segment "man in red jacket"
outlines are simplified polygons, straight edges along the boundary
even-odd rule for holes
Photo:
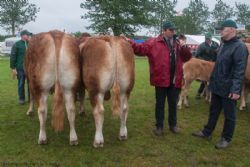
[[[179,132],[176,126],[177,122],[176,109],[177,111],[177,103],[182,84],[183,72],[182,66],[184,62],[188,61],[191,57],[190,50],[183,44],[185,44],[183,40],[178,40],[174,38],[175,32],[175,28],[174,24],[169,21],[166,21],[163,26],[163,33],[157,37],[151,38],[143,43],[138,44],[129,39],[129,41],[134,49],[134,53],[140,56],[147,56],[150,66],[150,82],[152,86],[155,86],[156,104],[155,110],[156,126],[154,133],[157,136],[163,136],[164,118],[164,114],[165,102],[166,96],[168,101],[168,112],[169,110],[168,119],[168,123],[170,131],[174,133]]]

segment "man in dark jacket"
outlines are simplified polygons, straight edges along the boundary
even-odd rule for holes
[[[201,43],[199,46],[195,57],[203,60],[215,62],[216,61],[217,51],[219,46],[216,42],[212,40],[212,34],[208,32],[208,33],[205,34],[205,42]],[[197,93],[196,98],[199,99],[205,87],[206,82],[204,81],[202,81]]]
[[[188,61],[191,57],[191,53],[189,49],[184,46],[183,40],[177,40],[173,37],[175,33],[175,26],[170,21],[166,21],[163,26],[163,33],[157,37],[149,39],[143,43],[139,44],[136,43],[131,40],[130,41],[134,50],[135,54],[142,56],[147,56],[150,66],[150,82],[152,86],[155,86],[156,105],[155,109],[156,127],[154,131],[155,135],[159,136],[163,135],[165,100],[167,96],[169,110],[168,117],[168,124],[171,132],[176,133],[178,131],[176,126],[177,122],[176,110],[177,108],[177,102],[182,83],[183,72],[182,67],[184,62]]]
[[[221,30],[220,34],[223,41],[218,53],[217,58],[214,69],[211,76],[210,81],[209,87],[212,93],[212,97],[210,107],[208,122],[202,131],[200,131],[193,133],[194,136],[204,138],[211,138],[211,135],[215,127],[221,111],[223,108],[225,117],[223,130],[220,141],[214,146],[218,149],[227,148],[233,136],[234,131],[235,127],[236,117],[236,100],[239,99],[241,87],[247,63],[248,52],[245,44],[240,41],[236,36],[236,32],[237,24],[232,20],[224,20],[219,28]]]
[[[11,50],[10,63],[10,67],[12,71],[12,75],[15,76],[17,76],[18,82],[18,88],[19,104],[24,104],[25,102],[25,76],[23,64],[24,64],[24,60],[25,52],[27,48],[28,44],[29,36],[30,35],[32,34],[26,30],[24,30],[20,33],[21,37],[21,40],[17,41],[13,46]]]

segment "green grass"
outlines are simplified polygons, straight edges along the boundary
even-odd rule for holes
[[[181,129],[181,133],[177,135],[171,134],[167,128],[165,128],[165,137],[155,137],[152,132],[155,123],[154,114],[154,88],[149,85],[148,64],[146,59],[136,58],[136,80],[134,89],[129,102],[129,114],[127,123],[128,133],[128,141],[118,141],[119,120],[113,117],[110,110],[110,103],[105,103],[105,108],[104,135],[105,141],[104,148],[95,150],[92,146],[95,130],[93,117],[91,111],[90,105],[88,99],[85,103],[87,116],[83,118],[77,115],[76,120],[76,129],[79,141],[79,146],[70,146],[68,138],[69,132],[68,122],[65,117],[65,130],[61,133],[57,133],[53,132],[50,126],[51,114],[51,110],[48,112],[47,129],[48,145],[42,146],[37,144],[39,129],[39,121],[36,113],[32,118],[25,115],[28,105],[21,106],[17,104],[17,81],[10,78],[9,58],[2,58],[0,61],[0,166],[70,166],[74,167],[79,166],[132,166],[136,167],[141,166],[216,166],[250,166],[250,129],[249,131],[250,116],[250,112],[238,112],[237,126],[231,147],[225,150],[218,150],[214,149],[214,145],[219,138],[223,123],[223,113],[213,134],[213,139],[210,141],[206,141],[192,137],[191,133],[202,128],[207,121],[208,113],[208,104],[203,100],[195,100],[194,98],[198,85],[197,81],[193,84],[189,96],[191,106],[178,112],[178,125]],[[51,104],[49,102],[49,108],[51,109]]]

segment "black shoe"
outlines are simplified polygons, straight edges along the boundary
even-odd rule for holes
[[[217,144],[215,146],[216,149],[223,149],[228,147],[230,143],[230,142],[225,139],[226,138],[221,138]]]
[[[201,131],[196,132],[192,133],[192,137],[193,136],[201,138],[210,140],[211,138],[211,136],[209,136],[203,135],[205,134]]]
[[[19,100],[19,103],[20,105],[24,105],[25,104],[25,100]]]
[[[171,127],[169,128],[171,132],[175,134],[179,133],[179,129],[175,126],[173,127]]]
[[[163,136],[164,132],[163,134],[163,128],[157,128],[153,130],[153,133],[157,136]]]
[[[197,94],[195,98],[197,99],[201,99],[201,95],[199,94]]]

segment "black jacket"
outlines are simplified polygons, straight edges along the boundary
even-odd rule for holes
[[[233,93],[240,94],[241,87],[244,76],[247,63],[248,53],[247,46],[236,37],[235,37],[228,41],[223,41],[223,44],[220,46],[219,50],[215,64],[215,66],[210,79],[209,87],[212,93],[216,94],[223,97],[228,97],[229,93]]]
[[[199,46],[195,57],[199,58],[200,59],[206,60],[207,61],[211,61],[215,62],[216,61],[217,51],[218,47],[219,47],[218,43],[214,42],[216,41],[210,41],[212,42],[211,45],[209,45],[205,42],[201,43]]]

